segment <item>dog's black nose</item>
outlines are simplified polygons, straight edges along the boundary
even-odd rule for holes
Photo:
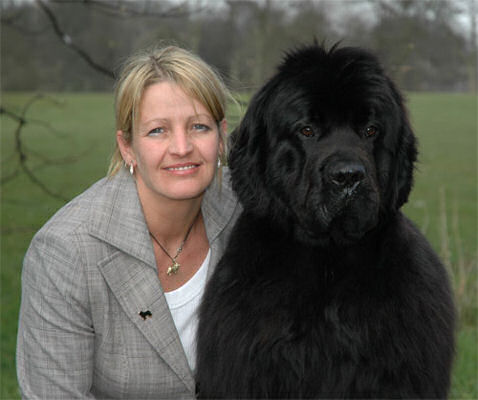
[[[365,177],[365,169],[363,165],[358,162],[353,162],[346,161],[342,162],[336,162],[329,168],[328,172],[328,176],[331,182],[335,185],[343,189],[354,189]]]

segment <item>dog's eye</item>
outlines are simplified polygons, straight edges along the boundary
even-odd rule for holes
[[[377,135],[378,133],[378,128],[372,125],[370,126],[368,126],[365,130],[365,135],[368,137],[372,137]]]
[[[312,127],[308,126],[307,126],[300,128],[300,133],[305,136],[307,137],[311,137],[314,136],[315,133]]]

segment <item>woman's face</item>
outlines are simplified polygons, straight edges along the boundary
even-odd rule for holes
[[[128,165],[133,161],[139,195],[142,200],[165,198],[172,200],[185,200],[201,197],[215,175],[221,143],[217,123],[204,105],[189,96],[175,83],[161,82],[147,87],[140,102],[138,124],[131,143],[124,142],[121,130],[117,134],[117,140],[124,159]],[[224,120],[222,128],[226,128]]]

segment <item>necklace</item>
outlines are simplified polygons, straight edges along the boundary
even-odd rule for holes
[[[199,212],[194,219],[185,236],[178,249],[177,250],[176,254],[173,258],[153,234],[149,231],[150,235],[168,257],[172,260],[172,264],[168,267],[167,271],[167,275],[170,276],[177,273],[181,265],[181,264],[177,262],[177,259],[181,253],[189,235],[200,213]]]

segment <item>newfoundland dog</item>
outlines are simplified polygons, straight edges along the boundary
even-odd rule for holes
[[[454,306],[446,270],[425,238],[399,209],[408,199],[417,152],[415,137],[410,126],[402,96],[373,55],[362,49],[349,47],[325,49],[316,44],[288,53],[277,72],[252,99],[243,120],[231,137],[230,166],[233,187],[243,207],[224,255],[208,284],[200,311],[196,381],[200,398],[445,398],[448,392],[454,348]]]

